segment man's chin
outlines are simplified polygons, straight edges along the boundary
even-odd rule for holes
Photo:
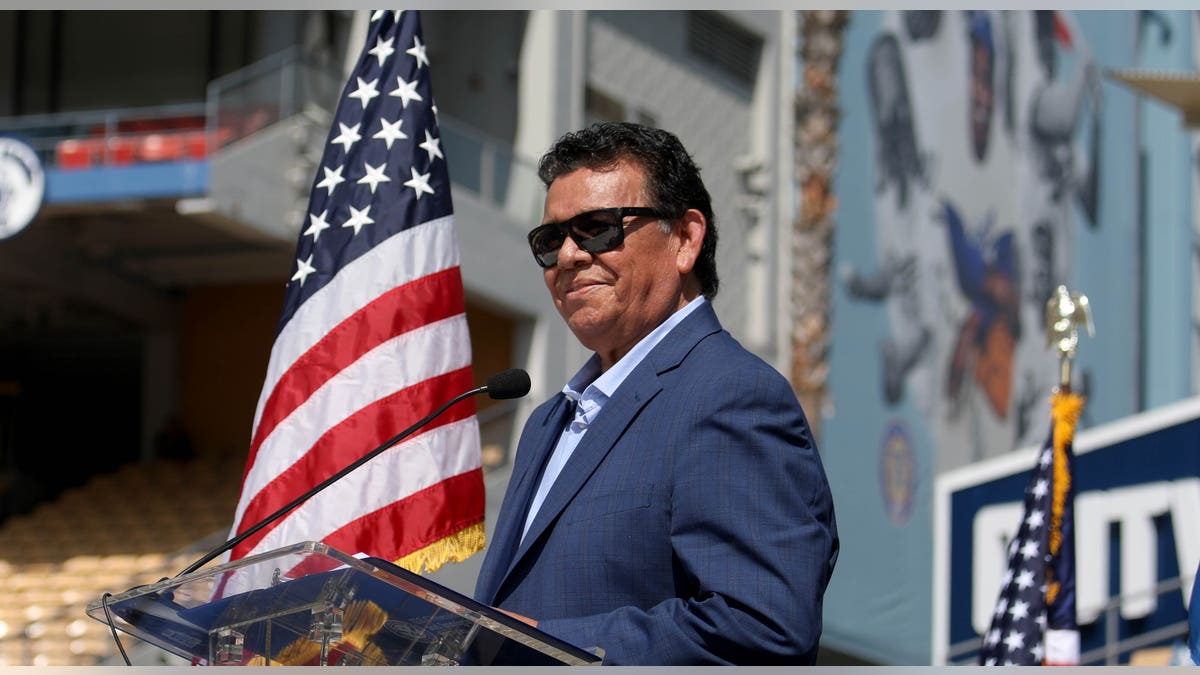
[[[606,327],[612,320],[606,321],[599,316],[590,315],[587,309],[582,309],[564,318],[569,328],[580,343],[589,349],[597,351],[597,345],[602,341],[602,337],[606,332]]]

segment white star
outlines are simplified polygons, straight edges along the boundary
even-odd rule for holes
[[[1044,611],[1036,617],[1035,621],[1040,628],[1045,631],[1047,624],[1047,617]]]
[[[1007,610],[1008,605],[1007,602],[1007,598],[1001,597],[998,601],[995,610],[994,615],[998,617],[1003,615]]]
[[[342,144],[344,148],[344,152],[348,152],[353,144],[362,138],[358,131],[362,124],[357,124],[352,127],[348,127],[338,121],[340,132],[338,136],[331,140],[330,144]]]
[[[376,44],[368,53],[376,57],[381,68],[388,57],[396,51],[392,46],[394,42],[394,38],[389,38],[385,41],[381,38],[377,38]]]
[[[1029,513],[1025,521],[1027,525],[1034,529],[1040,528],[1044,523],[1044,512],[1035,509]]]
[[[371,22],[373,22],[383,17],[388,11],[382,10],[376,10],[372,13]],[[395,21],[398,22],[404,10],[396,10],[393,12],[395,16]]]
[[[1007,587],[1012,579],[1013,572],[1011,568],[1006,568],[1005,572],[1002,579],[1001,587]]]
[[[1029,603],[1017,599],[1009,610],[1009,613],[1015,621],[1021,619],[1028,617]]]
[[[351,215],[342,225],[343,228],[348,227],[353,227],[356,236],[363,226],[376,222],[368,216],[371,206],[369,205],[360,210],[350,206]]]
[[[1033,585],[1034,581],[1034,576],[1032,570],[1024,569],[1018,576],[1016,582],[1019,589],[1023,590]]]
[[[994,646],[999,642],[1000,638],[1000,632],[999,628],[992,628],[987,634],[985,638],[985,644],[989,646]]]
[[[389,122],[381,117],[380,122],[381,127],[379,131],[372,136],[372,138],[384,140],[389,151],[394,141],[407,139],[408,137],[401,129],[403,119],[398,119],[393,123]]]
[[[414,36],[414,46],[406,51],[405,53],[411,55],[416,59],[418,71],[422,65],[429,66],[430,64],[427,56],[425,47],[420,41],[419,37]]]
[[[425,141],[418,146],[423,149],[428,153],[431,165],[435,157],[445,160],[440,148],[440,139],[433,137],[427,128],[425,132]]]
[[[361,78],[356,78],[358,84],[358,88],[347,96],[350,98],[356,98],[361,100],[361,104],[365,108],[371,100],[379,95],[379,92],[375,86],[379,79],[366,82]]]
[[[1049,465],[1053,460],[1053,452],[1051,448],[1045,448],[1042,453],[1039,459],[1039,464],[1041,467],[1045,467]]]
[[[373,195],[378,184],[382,182],[391,182],[390,178],[384,174],[386,167],[386,163],[382,164],[378,167],[374,167],[369,164],[364,163],[365,175],[357,181],[357,184],[368,184]]]
[[[1043,646],[1040,642],[1031,649],[1031,654],[1035,662],[1041,664],[1043,657]]]
[[[297,270],[291,278],[291,281],[299,281],[302,287],[308,275],[315,273],[315,269],[311,264],[313,257],[311,253],[307,260],[303,260],[297,259]]]
[[[406,81],[397,75],[397,88],[391,92],[389,92],[389,96],[395,96],[401,98],[402,102],[402,108],[406,109],[408,102],[412,100],[423,101],[423,98],[415,91],[419,81],[414,79],[411,83]]]
[[[1027,560],[1038,555],[1039,549],[1038,542],[1031,540],[1026,542],[1021,549],[1021,555]]]
[[[989,657],[985,662],[984,666],[995,666],[997,662],[997,660],[993,657]]]
[[[1049,487],[1047,482],[1045,479],[1041,479],[1034,485],[1033,492],[1034,496],[1040,499],[1042,497],[1047,493]]]
[[[322,167],[324,173],[324,177],[316,186],[316,188],[327,188],[327,196],[331,194],[336,186],[345,180],[342,176],[343,167],[339,166],[335,171],[331,171],[327,167]]]
[[[1024,638],[1024,634],[1020,632],[1014,631],[1008,634],[1004,639],[1004,643],[1008,647],[1009,651],[1014,651],[1023,648]]]
[[[404,185],[415,190],[415,196],[418,201],[421,197],[422,193],[435,194],[434,190],[429,185],[429,180],[431,173],[419,174],[415,168],[411,168],[411,179],[405,182]]]
[[[328,215],[328,210],[324,210],[320,215],[310,214],[310,226],[303,234],[312,236],[314,243],[318,240],[321,232],[331,227],[325,219]]]

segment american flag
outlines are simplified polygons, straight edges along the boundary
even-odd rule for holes
[[[374,11],[367,40],[340,99],[313,186],[256,415],[233,533],[240,533],[458,394],[473,387],[464,296],[446,163],[441,147],[427,56],[417,11]],[[435,569],[447,560],[460,560],[482,548],[484,504],[479,432],[472,401],[457,404],[415,436],[385,452],[234,548],[232,560],[306,540],[321,541],[347,553],[364,553],[395,561],[415,571]]]
[[[1080,653],[1075,608],[1073,486],[1073,434],[1083,403],[1082,397],[1061,391],[1053,396],[1051,431],[1039,454],[1038,462],[1024,496],[1024,513],[1017,535],[1010,543],[1008,564],[989,630],[984,636],[979,658],[980,665],[1078,665]]]

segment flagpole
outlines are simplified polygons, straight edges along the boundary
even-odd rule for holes
[[[1042,641],[1043,665],[1079,665],[1081,648],[1075,608],[1074,487],[1072,444],[1075,428],[1085,400],[1072,392],[1072,367],[1078,344],[1078,326],[1084,326],[1090,335],[1094,334],[1089,301],[1086,296],[1060,285],[1055,290],[1046,307],[1046,331],[1049,347],[1057,351],[1059,359],[1059,382],[1052,395],[1052,428],[1050,440],[1050,511],[1046,571],[1046,624]]]
[[[1083,397],[1071,391],[1072,364],[1078,343],[1078,326],[1082,325],[1093,334],[1088,298],[1059,285],[1045,306],[1047,347],[1057,350],[1059,358],[1059,380],[1051,398],[1050,433],[1040,452],[1024,496],[1024,513],[1008,549],[1008,567],[989,627],[983,638],[978,657],[979,665],[1079,665],[1080,641],[1075,608],[1074,498],[1072,442],[1075,428],[1083,407]]]

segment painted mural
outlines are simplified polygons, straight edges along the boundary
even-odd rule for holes
[[[959,529],[978,509],[1011,502],[1019,507],[1023,483],[935,509],[939,485],[962,485],[986,467],[1004,466],[1019,474],[1049,429],[1049,397],[1060,375],[1045,334],[1045,301],[1060,283],[1089,296],[1096,334],[1081,341],[1072,384],[1088,398],[1078,427],[1082,434],[1194,396],[1200,349],[1196,203],[1200,205],[1200,135],[1183,127],[1180,113],[1122,83],[1113,73],[1124,71],[1195,72],[1199,49],[1200,11],[900,11],[852,11],[839,70],[838,162],[830,387],[832,402],[823,420],[821,447],[837,505],[843,551],[826,597],[823,644],[890,665],[928,665],[933,657],[969,660],[979,636],[968,618],[994,610],[996,580],[978,573],[963,553],[997,536]],[[1076,509],[1079,522],[1133,517],[1104,510],[1109,489],[1139,493],[1166,480],[1192,480],[1195,465],[1142,467],[1133,452],[1128,461],[1084,461],[1077,488],[1092,500]],[[1078,554],[1090,567],[1080,578],[1109,578],[1098,566],[1128,543],[1115,539]],[[1184,559],[1161,531],[1157,534],[1158,561]],[[1151,585],[1180,575],[1169,565],[1157,564]],[[1190,458],[1185,440],[1163,449]]]
[[[934,435],[938,472],[1037,442],[1045,432],[1045,401],[1057,375],[1054,357],[1045,348],[1044,311],[1053,288],[1070,280],[1073,230],[1079,223],[1094,228],[1098,225],[1097,170],[1103,124],[1099,72],[1089,45],[1068,12],[900,11],[887,13],[869,47],[863,77],[867,87],[873,145],[875,261],[868,266],[843,265],[840,281],[853,301],[877,304],[887,315],[887,334],[879,341],[879,393],[890,407],[910,396]]]

